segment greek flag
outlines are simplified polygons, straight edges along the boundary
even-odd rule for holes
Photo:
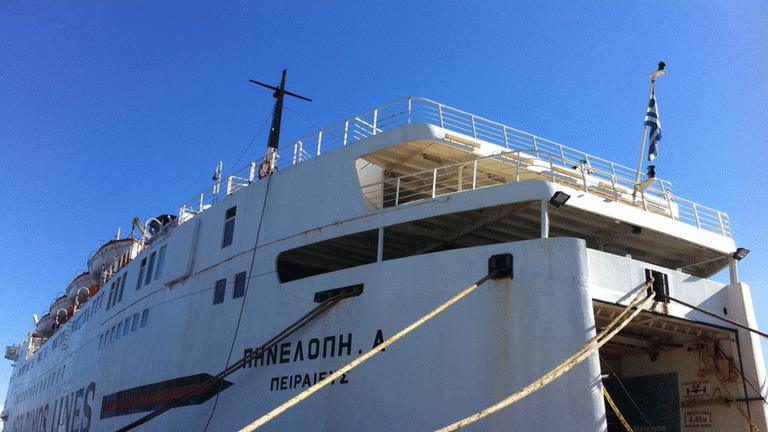
[[[657,102],[655,96],[655,91],[652,91],[645,117],[645,125],[649,127],[649,147],[648,160],[653,161],[658,156],[659,150],[659,142],[661,138],[661,127]]]

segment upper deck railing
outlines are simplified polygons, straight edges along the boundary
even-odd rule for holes
[[[602,198],[640,208],[646,211],[679,220],[722,235],[731,236],[727,215],[678,197],[664,190],[664,183],[659,183],[660,187],[650,187],[634,193],[634,180],[621,177],[609,171],[591,167],[580,161],[570,160],[559,155],[541,151],[537,152],[518,150],[447,164],[434,168],[382,180],[361,186],[368,206],[375,208],[393,207],[459,192],[533,179],[541,179],[564,185]]]
[[[410,97],[395,100],[312,133],[282,147],[278,155],[278,169],[296,164],[324,153],[405,124],[431,124],[476,140],[497,145],[525,160],[529,155],[541,160],[550,167],[549,173],[556,173],[555,166],[568,170],[576,168],[585,174],[582,182],[588,191],[592,182],[611,184],[611,194],[621,202],[627,188],[634,188],[635,170],[511,127],[423,98]],[[659,202],[666,203],[666,209],[657,212],[697,227],[726,236],[732,236],[727,214],[672,195],[671,183],[658,178],[653,187],[647,188],[638,201],[633,200],[632,204],[653,211]],[[221,183],[217,183],[194,196],[180,207],[180,223],[214,203],[223,193],[229,194],[253,182],[256,168],[262,161],[257,160],[225,177]],[[466,161],[459,164],[451,164],[431,170],[434,178],[438,177],[435,173],[454,165],[466,165]],[[424,173],[414,173],[402,177],[418,176]],[[556,174],[552,181],[563,180]],[[494,155],[487,158],[499,157]]]

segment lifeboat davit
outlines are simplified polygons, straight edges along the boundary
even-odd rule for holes
[[[80,305],[95,293],[95,285],[90,273],[88,272],[84,272],[74,278],[67,287],[65,294],[72,304]]]
[[[53,331],[53,327],[54,321],[51,314],[47,313],[38,320],[36,324],[35,331],[39,336],[43,337],[47,337],[51,335]]]
[[[102,281],[102,275],[106,272],[108,277],[124,265],[131,259],[135,257],[139,250],[139,244],[135,239],[125,238],[126,239],[111,240],[100,247],[88,260],[88,268],[93,281],[97,283]]]
[[[49,311],[50,316],[51,316],[56,324],[59,325],[63,324],[70,316],[73,304],[70,300],[66,295],[62,295],[55,300],[52,304]]]

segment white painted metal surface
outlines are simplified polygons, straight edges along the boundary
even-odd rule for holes
[[[141,401],[162,399],[157,393],[139,394],[137,389],[183,382],[182,378],[217,373],[313,307],[314,292],[361,283],[365,286],[362,296],[346,299],[279,346],[272,361],[267,358],[226,378],[232,384],[215,397],[167,412],[138,430],[232,430],[244,425],[375,344],[378,334],[390,335],[486,272],[488,257],[499,252],[514,254],[514,279],[493,281],[379,356],[268,425],[265,430],[320,430],[423,431],[442,426],[495,402],[541,375],[596,333],[595,301],[621,304],[644,279],[646,268],[667,273],[672,295],[716,312],[726,309],[730,318],[756,326],[749,290],[744,284],[721,285],[668,267],[597,250],[581,239],[552,237],[546,223],[531,227],[537,238],[447,250],[388,260],[385,230],[393,225],[514,203],[545,202],[558,189],[572,194],[566,207],[597,217],[654,231],[656,237],[692,246],[691,250],[727,256],[734,248],[727,221],[711,230],[684,221],[682,201],[662,191],[661,214],[589,192],[608,175],[610,194],[616,193],[625,168],[428,100],[408,98],[347,120],[308,139],[297,140],[280,162],[301,165],[274,173],[267,196],[266,183],[253,177],[256,164],[225,178],[226,184],[215,197],[204,191],[182,207],[175,228],[149,242],[143,250],[110,277],[128,279],[123,300],[109,309],[104,288],[39,347],[36,337],[23,342],[9,387],[7,431],[47,430],[111,431],[149,412],[150,407],[130,412]],[[599,357],[595,356],[551,385],[471,430],[606,430]],[[448,163],[427,172],[427,198],[403,204],[405,175],[376,187],[379,194],[392,194],[395,205],[371,209],[360,184],[375,184],[384,172],[361,162],[362,157],[405,142],[446,139],[446,128],[479,142],[480,151],[503,142],[507,156],[476,155],[460,171]],[[282,251],[367,230],[378,230],[375,262],[283,283],[278,280],[277,257]],[[728,354],[743,360],[743,371],[752,382],[765,383],[764,359],[756,337],[675,305],[658,305],[654,320],[695,322],[738,335],[739,342],[723,342]],[[642,375],[646,371],[679,374],[681,392],[695,362],[685,346],[651,363],[646,354],[622,356],[628,375]],[[478,174],[486,161],[511,157],[514,179],[489,188]],[[742,419],[726,408],[711,409],[713,430],[745,430]],[[570,186],[550,176],[582,158],[590,163],[575,170],[577,183]],[[164,261],[150,278],[140,271],[142,261],[164,248]],[[236,207],[233,243],[221,247],[227,210]],[[766,430],[765,405],[749,401],[754,423]],[[441,193],[441,170],[453,169],[455,192]],[[235,274],[247,272],[247,295],[234,298]],[[542,222],[563,214],[546,206],[534,207]],[[546,178],[516,179],[523,167],[533,174],[539,166]],[[213,303],[219,280],[226,280],[223,302]],[[730,391],[744,397],[740,382],[730,382]],[[686,409],[681,409],[680,430],[684,429]],[[338,146],[344,149],[316,156]]]

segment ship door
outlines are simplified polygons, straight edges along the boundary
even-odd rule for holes
[[[676,432],[680,431],[680,403],[678,391],[678,373],[666,373],[632,377],[619,378],[612,376],[603,379],[603,384],[627,422],[636,430]],[[608,432],[626,432],[624,428],[611,407],[606,403],[606,415]]]
[[[661,308],[661,312],[642,312],[599,350],[602,385],[633,431],[695,432],[708,429],[714,431],[737,430],[744,425],[744,421],[728,401],[729,394],[741,395],[743,386],[735,372],[733,360],[739,355],[733,330],[671,316]],[[622,310],[622,306],[594,301],[594,318],[598,331],[606,327]],[[605,398],[607,432],[622,432],[626,430]]]

